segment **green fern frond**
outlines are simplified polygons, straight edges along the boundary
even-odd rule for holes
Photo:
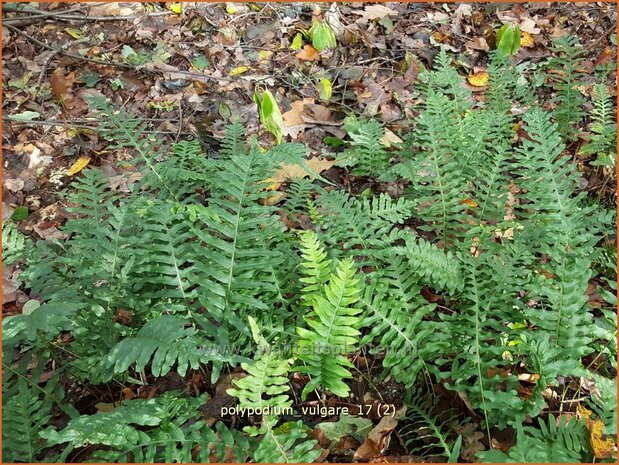
[[[312,180],[305,178],[297,178],[291,182],[286,192],[286,199],[285,208],[289,215],[292,215],[297,212],[301,213],[307,211],[307,201],[312,198],[312,194],[319,189],[318,186],[314,185]]]
[[[73,319],[81,305],[72,302],[56,303],[44,303],[29,314],[24,314],[9,316],[2,319],[2,337],[3,343],[16,344],[25,341],[35,341],[38,337],[43,336],[46,340],[50,340],[56,336],[62,331],[67,330],[71,328]]]
[[[160,172],[155,162],[163,153],[163,143],[159,139],[145,134],[145,126],[142,118],[123,110],[116,111],[104,98],[90,98],[90,104],[93,109],[100,117],[101,124],[100,130],[112,143],[109,149],[128,149],[135,150],[138,156],[136,161],[147,168],[147,176],[143,183],[160,190],[163,195],[172,199],[177,199],[177,195]]]
[[[595,166],[608,166],[612,168],[616,166],[617,155],[616,153],[617,137],[616,124],[613,117],[613,112],[612,101],[605,85],[599,84],[594,86],[591,115],[590,129],[592,133],[589,142],[579,149],[579,155],[597,155],[596,159],[590,163]]]
[[[198,336],[195,328],[186,328],[186,321],[171,315],[163,315],[155,319],[146,322],[134,337],[128,337],[117,343],[108,355],[106,361],[106,365],[113,368],[115,373],[125,373],[131,365],[135,364],[135,371],[143,371],[147,364],[151,363],[151,371],[154,376],[164,376],[169,372],[173,365],[177,365],[176,371],[183,377],[186,372],[187,368],[198,369],[201,363],[205,363],[214,359],[225,360],[223,355],[203,353],[195,348],[202,346],[204,341]],[[233,357],[226,360],[231,361]]]
[[[561,463],[588,462],[589,453],[586,429],[583,422],[575,417],[560,416],[557,423],[554,415],[550,414],[547,423],[539,419],[540,429],[529,427],[523,427],[520,423],[517,427],[517,434],[516,445],[512,446],[507,453],[497,450],[482,451],[477,454],[478,458],[485,462],[532,463]]]
[[[465,207],[461,201],[474,196],[467,194],[471,190],[465,185],[466,175],[457,154],[464,147],[457,138],[466,136],[458,132],[468,132],[454,124],[453,120],[460,109],[454,108],[455,104],[447,95],[430,89],[426,98],[426,108],[417,121],[417,129],[411,141],[405,146],[400,154],[401,163],[394,167],[394,171],[400,176],[411,181],[408,194],[416,201],[418,206],[417,215],[434,227],[423,226],[422,229],[434,229],[442,238],[443,243],[447,244],[453,240],[452,236],[461,229],[465,215]],[[456,119],[462,119],[461,114]]]
[[[453,446],[453,441],[448,438],[450,433],[445,425],[446,421],[441,421],[434,412],[435,408],[434,401],[430,395],[422,390],[422,393],[417,393],[406,401],[406,414],[400,434],[409,453],[426,458],[435,457],[451,458]]]
[[[182,212],[175,212],[170,204],[153,201],[149,201],[136,205],[141,226],[139,234],[142,243],[134,245],[135,262],[132,272],[141,277],[134,289],[139,292],[143,299],[148,299],[152,306],[151,313],[155,313],[160,309],[175,313],[182,312],[186,315],[191,315],[196,294],[193,264],[193,252],[192,242],[194,237],[190,222]]]
[[[308,230],[301,235],[301,253],[303,260],[300,267],[304,270],[304,276],[299,279],[303,284],[303,298],[307,305],[312,305],[314,297],[321,294],[324,286],[330,278],[332,269],[332,261],[328,258],[326,253],[315,234]]]
[[[206,401],[204,396],[194,399],[186,399],[173,392],[169,392],[158,398],[149,400],[137,399],[126,401],[109,412],[80,416],[71,420],[64,429],[57,431],[51,427],[41,432],[41,436],[47,439],[50,445],[68,443],[64,455],[74,449],[88,445],[96,445],[99,449],[93,455],[94,460],[110,462],[165,462],[169,463],[245,461],[247,453],[253,446],[252,442],[237,432],[228,430],[222,422],[217,423],[214,430],[208,427],[204,420],[195,418],[199,415],[196,408]]]
[[[259,333],[256,324],[250,316],[250,325],[260,352],[252,364],[242,363],[241,366],[248,375],[232,382],[235,387],[227,390],[228,394],[239,399],[239,408],[244,409],[251,408],[260,410],[263,416],[278,416],[277,412],[290,408],[292,402],[286,393],[289,389],[287,374],[290,368],[291,360],[278,358],[276,354],[272,352],[270,347]],[[264,399],[265,395],[270,397]]]
[[[373,120],[368,122],[357,122],[352,130],[349,131],[349,136],[352,140],[350,148],[338,156],[338,165],[343,160],[345,166],[353,166],[351,174],[358,176],[374,176],[388,171],[390,154],[381,140],[384,136],[385,132],[381,124]]]
[[[575,36],[565,36],[556,38],[551,49],[554,56],[547,63],[548,74],[551,80],[550,85],[558,94],[550,101],[556,105],[553,115],[560,133],[569,140],[575,140],[577,136],[576,126],[580,123],[584,115],[583,105],[584,99],[576,87],[583,83],[584,74],[581,69],[584,50]]]
[[[400,234],[399,236],[404,238],[405,242],[405,246],[393,246],[393,253],[407,257],[409,268],[426,283],[432,285],[437,288],[444,289],[454,292],[461,286],[462,281],[462,277],[458,263],[455,256],[449,251],[444,252],[434,245],[421,238],[416,238],[409,235]]]
[[[243,155],[247,153],[245,146],[245,129],[238,121],[226,127],[219,152],[220,159],[230,159],[237,156]]]
[[[263,203],[272,193],[265,190],[267,181],[273,171],[283,163],[296,160],[304,154],[306,148],[293,144],[283,144],[264,154],[254,145],[248,155],[237,155],[225,161],[212,179],[213,190],[209,202],[209,214],[199,217],[191,230],[198,240],[191,243],[196,258],[194,268],[196,278],[198,300],[216,320],[227,323],[219,329],[224,332],[234,329],[249,334],[243,321],[250,311],[272,310],[272,302],[279,301],[281,305],[287,304],[286,295],[291,284],[287,276],[285,263],[290,263],[292,238],[284,232],[284,226],[275,213],[276,208]]]
[[[299,359],[306,365],[299,366],[299,370],[310,375],[313,379],[305,386],[301,398],[306,399],[308,393],[320,386],[341,397],[347,397],[350,388],[342,380],[352,376],[346,368],[352,365],[345,355],[353,350],[359,334],[358,330],[360,309],[354,306],[359,299],[360,289],[356,278],[352,260],[348,259],[338,264],[334,273],[327,284],[323,285],[322,292],[312,298],[313,312],[303,318],[310,329],[298,327],[297,331],[300,337],[299,344]],[[308,231],[307,236],[314,234]]]
[[[413,307],[401,298],[390,296],[387,292],[387,287],[383,281],[375,285],[367,287],[361,299],[364,309],[364,325],[371,328],[370,332],[361,339],[360,346],[374,340],[385,353],[383,361],[383,366],[393,377],[397,381],[409,388],[416,382],[418,373],[422,371],[427,382],[431,382],[430,375],[433,368],[429,363],[448,348],[448,344],[436,338],[436,323],[425,318],[432,314],[435,309],[434,305],[423,303],[420,297]]]
[[[14,462],[39,462],[39,455],[47,445],[39,436],[39,432],[46,426],[52,417],[52,399],[48,396],[40,397],[40,392],[33,389],[29,386],[24,378],[20,378],[17,383],[15,392],[10,396],[4,395],[3,400],[2,458],[5,463]]]
[[[388,195],[383,194],[370,200],[359,200],[342,191],[332,191],[322,194],[317,200],[317,204],[320,210],[320,215],[315,221],[326,231],[321,236],[322,241],[336,250],[343,248],[346,256],[351,256],[368,264],[376,266],[377,264],[373,257],[372,249],[382,249],[385,245],[384,237],[392,231],[396,224],[401,224],[412,215],[413,202],[401,198],[393,201]]]
[[[254,452],[252,458],[255,463],[310,463],[315,461],[322,452],[322,449],[316,447],[317,441],[308,439],[309,428],[300,421],[286,423],[274,430],[270,430],[261,440],[258,447]]]
[[[14,223],[5,220],[2,224],[2,263],[5,265],[9,265],[19,260],[26,258],[32,246],[32,242],[18,230]]]

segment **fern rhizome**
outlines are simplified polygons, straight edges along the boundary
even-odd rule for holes
[[[445,461],[599,461],[599,442],[616,433],[616,377],[615,252],[607,240],[615,224],[614,212],[582,191],[575,163],[566,148],[582,118],[582,97],[576,90],[578,45],[567,39],[558,44],[557,60],[570,71],[557,76],[554,112],[544,111],[525,79],[502,55],[492,55],[483,104],[477,104],[444,49],[432,69],[419,74],[420,109],[400,147],[388,149],[383,142],[384,130],[377,122],[349,121],[350,144],[336,157],[356,175],[398,183],[400,195],[357,196],[318,180],[296,180],[289,186],[287,199],[273,206],[270,177],[285,164],[305,165],[306,146],[286,142],[264,150],[235,123],[227,129],[219,154],[204,154],[197,141],[180,142],[170,149],[144,131],[143,121],[100,100],[91,101],[101,121],[101,133],[114,147],[132,151],[143,176],[126,196],[113,191],[99,169],[85,169],[74,183],[62,242],[33,242],[8,222],[3,228],[4,262],[21,268],[20,280],[41,306],[3,320],[3,461],[272,462],[310,462],[324,456],[321,444],[311,434],[315,420],[300,414],[302,405],[350,406],[349,415],[364,416],[369,399],[377,399],[400,412],[394,452]],[[584,149],[610,158],[612,111],[605,88],[595,88],[594,137]],[[213,395],[233,401],[226,406],[252,414],[205,414]],[[514,445],[508,451],[493,450],[493,437],[502,430],[513,431]],[[589,305],[587,290],[594,278],[606,303]],[[383,382],[397,387],[395,398],[380,398]],[[471,436],[480,446],[471,452]],[[445,414],[445,401],[456,407]],[[190,387],[199,378],[203,387]]]

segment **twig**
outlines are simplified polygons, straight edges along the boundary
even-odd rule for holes
[[[180,100],[179,103],[179,123],[177,133],[174,142],[177,143],[181,135],[182,131],[183,113],[182,104],[182,100]]]
[[[138,14],[119,16],[91,16],[69,15],[64,12],[55,13],[43,12],[38,12],[33,16],[26,18],[7,18],[3,19],[3,24],[8,24],[23,25],[35,22],[40,19],[52,19],[62,21],[117,21],[132,20],[145,17],[167,16],[173,14],[171,11],[163,11],[161,12],[146,12]],[[26,12],[33,12],[33,10],[7,10],[5,11]]]
[[[80,55],[64,51],[61,47],[54,47],[44,43],[21,30],[9,24],[4,24],[8,29],[21,35],[28,40],[46,49],[65,56],[76,59],[96,64],[103,65],[114,66],[126,69],[135,69],[133,66],[122,63],[111,62],[107,61],[91,59]]]
[[[607,30],[594,42],[585,47],[586,50],[590,50],[592,49],[605,39],[616,30],[616,26],[613,26]]]
[[[10,117],[3,117],[1,121],[11,123],[12,125],[35,126],[65,126],[77,129],[84,129],[96,131],[98,123],[94,121],[92,122],[92,126],[88,126],[80,123],[76,124],[70,121],[48,120],[37,121],[35,120],[18,120],[10,119]],[[145,134],[155,134],[176,135],[176,132],[168,131],[144,131]]]

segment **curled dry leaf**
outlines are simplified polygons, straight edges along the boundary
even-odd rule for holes
[[[271,179],[273,182],[280,183],[299,178],[302,178],[313,175],[301,166],[294,164],[284,164],[279,170],[275,172]],[[313,173],[319,174],[323,171],[331,168],[335,164],[335,160],[330,160],[319,158],[313,158],[305,162],[308,168],[310,168]]]
[[[403,418],[406,411],[406,406],[402,406],[399,410],[396,411],[394,416],[384,416],[381,420],[369,433],[365,441],[355,452],[353,458],[356,461],[365,461],[374,459],[383,455],[387,450],[389,446],[392,432],[394,431],[398,423],[399,419]]]
[[[482,71],[470,75],[467,77],[467,81],[473,86],[478,87],[483,87],[487,85],[488,84],[489,76],[487,72],[486,71]]]
[[[305,45],[301,51],[294,56],[300,60],[307,61],[316,61],[320,59],[320,55],[318,51],[314,47],[310,45]]]

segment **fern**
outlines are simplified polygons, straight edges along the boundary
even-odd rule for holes
[[[360,291],[351,259],[347,259],[338,264],[328,283],[323,285],[320,294],[312,298],[313,313],[303,318],[310,329],[298,327],[299,339],[299,359],[306,364],[298,368],[301,372],[309,374],[312,378],[302,391],[302,399],[306,398],[308,393],[320,386],[341,397],[347,397],[350,388],[342,380],[352,376],[346,368],[353,364],[344,356],[353,350],[359,334],[358,330],[360,309],[353,306],[359,299]],[[309,230],[301,237],[305,248],[314,241],[314,234]]]
[[[465,215],[465,207],[462,202],[467,198],[467,188],[464,183],[465,179],[456,154],[452,150],[466,134],[464,129],[454,124],[453,119],[462,117],[456,100],[451,100],[447,95],[430,89],[426,99],[426,108],[418,120],[418,130],[399,155],[402,162],[393,168],[396,173],[411,182],[409,195],[417,201],[418,209],[417,214],[428,222],[432,227],[422,226],[423,230],[432,229],[440,235],[444,244],[453,240],[452,235],[460,228]]]
[[[248,333],[243,321],[249,309],[266,310],[270,307],[264,301],[285,303],[289,283],[283,271],[285,262],[291,259],[289,239],[283,231],[283,225],[275,214],[275,208],[260,203],[271,194],[264,190],[266,180],[274,169],[284,162],[298,161],[304,154],[305,150],[303,146],[283,144],[263,155],[255,144],[248,155],[238,155],[226,161],[213,180],[214,191],[209,201],[209,214],[201,216],[191,230],[199,240],[193,243],[194,253],[201,258],[195,262],[196,279],[199,284],[198,300],[219,321],[228,321],[239,331]],[[225,325],[221,329],[224,333],[233,329]]]
[[[158,188],[166,198],[177,199],[177,195],[156,166],[156,161],[163,153],[163,144],[160,140],[145,135],[145,126],[142,119],[124,110],[115,111],[104,99],[104,97],[90,99],[90,104],[103,123],[100,129],[113,143],[109,149],[131,149],[137,152],[136,162],[146,167],[147,177],[143,180],[143,184]]]
[[[57,336],[60,332],[71,328],[71,324],[76,313],[80,307],[76,304],[68,303],[46,303],[35,309],[32,313],[10,316],[3,319],[2,323],[3,343],[12,344],[16,344],[25,341],[34,341],[41,337],[50,340]]]
[[[434,245],[420,238],[415,238],[409,235],[399,234],[395,237],[404,239],[405,243],[403,246],[394,246],[392,249],[395,254],[405,256],[411,271],[417,275],[422,281],[435,287],[447,289],[452,292],[456,291],[461,285],[462,279],[459,266],[454,255],[450,252],[444,252]]]
[[[107,357],[106,364],[114,369],[114,373],[124,373],[131,365],[135,364],[135,371],[142,371],[152,358],[151,371],[154,376],[163,376],[167,374],[173,365],[177,364],[177,372],[183,377],[188,367],[198,370],[199,364],[210,361],[216,355],[202,353],[195,348],[200,346],[201,339],[197,335],[197,331],[193,328],[186,328],[184,320],[171,315],[163,315],[155,319],[148,321],[138,332],[135,337],[126,338],[116,344]],[[226,361],[232,361],[229,357]]]
[[[343,153],[338,156],[338,165],[343,166],[352,166],[351,174],[358,176],[371,176],[384,173],[389,166],[389,162],[390,154],[381,140],[384,136],[384,129],[377,121],[361,122],[352,119],[346,126],[348,130],[348,134],[351,139],[351,147]]]
[[[322,451],[320,448],[315,449],[316,441],[311,440],[307,440],[309,429],[300,421],[287,423],[274,430],[270,430],[262,439],[258,447],[253,454],[252,458],[255,463],[310,463],[315,461],[320,455]]]
[[[26,258],[32,246],[31,241],[22,234],[12,222],[5,221],[2,225],[2,263],[9,265],[19,260]]]
[[[551,50],[555,56],[549,60],[546,66],[551,77],[550,85],[558,94],[550,101],[556,105],[553,115],[560,133],[569,140],[575,140],[577,136],[575,127],[582,119],[584,115],[583,107],[584,99],[576,87],[581,84],[584,74],[581,68],[583,49],[577,38],[570,36],[563,36],[555,40]]]
[[[301,213],[307,210],[307,200],[312,198],[312,194],[317,190],[317,186],[314,185],[312,180],[304,178],[293,179],[286,193],[286,201],[285,208],[289,215],[293,215],[295,213]]]
[[[221,144],[219,155],[222,159],[229,159],[247,153],[245,149],[245,130],[241,124],[236,122],[227,127],[223,138]]]
[[[590,340],[587,328],[591,321],[591,316],[585,309],[587,299],[585,295],[590,274],[589,270],[592,260],[590,252],[596,241],[595,230],[591,227],[587,216],[591,211],[591,207],[584,207],[581,203],[584,193],[576,195],[577,177],[566,157],[561,156],[563,147],[556,129],[544,112],[536,108],[523,117],[532,141],[524,141],[519,154],[519,164],[524,174],[519,184],[527,191],[527,203],[521,206],[527,225],[525,229],[530,240],[539,243],[540,251],[549,255],[554,260],[545,268],[554,276],[547,278],[542,274],[531,289],[549,304],[550,310],[531,310],[526,313],[537,326],[551,334],[551,340],[565,348],[566,356],[577,356],[585,354]]]
[[[477,457],[484,461],[491,462],[526,463],[570,463],[586,461],[589,454],[587,444],[586,430],[582,421],[573,417],[569,419],[565,416],[560,416],[557,423],[554,416],[550,413],[547,424],[540,419],[540,430],[530,427],[524,427],[518,424],[516,445],[511,447],[507,453],[496,450],[478,452]]]
[[[388,195],[384,194],[371,200],[359,200],[340,190],[321,194],[317,201],[317,205],[321,215],[315,220],[326,232],[320,236],[322,240],[336,250],[338,246],[344,250],[347,255],[359,259],[365,256],[367,264],[376,266],[377,262],[373,257],[373,249],[382,249],[385,245],[385,238],[394,228],[396,224],[402,224],[411,214],[412,202],[403,199],[393,200]]]
[[[23,377],[17,381],[16,392],[2,400],[6,402],[3,406],[3,438],[2,442],[3,450],[3,462],[38,462],[39,455],[47,446],[45,441],[39,437],[39,433],[48,423],[52,417],[52,399],[48,396],[41,397],[39,392],[31,389]],[[7,397],[6,392],[3,397]]]
[[[382,280],[376,286],[367,286],[361,301],[365,310],[363,322],[372,330],[359,342],[362,346],[370,341],[376,340],[381,349],[385,351],[383,366],[393,377],[397,381],[409,388],[416,382],[418,373],[422,371],[427,383],[431,382],[431,373],[436,371],[431,363],[437,354],[444,353],[449,346],[445,343],[435,339],[437,324],[430,320],[425,320],[434,312],[435,306],[422,302],[420,295],[412,305],[400,297],[389,295],[385,284]]]
[[[403,426],[401,430],[401,435],[409,453],[419,455],[425,458],[436,457],[448,458],[450,463],[457,462],[461,440],[459,437],[456,441],[449,440],[449,432],[446,426],[448,421],[440,420],[434,412],[436,406],[425,391],[408,398],[406,404],[407,408]]]
[[[612,168],[612,173],[616,164],[616,150],[617,140],[616,125],[612,118],[613,112],[612,102],[607,89],[605,85],[599,84],[594,86],[593,99],[593,108],[591,112],[591,118],[590,129],[592,134],[588,143],[579,149],[579,155],[596,155],[596,158],[590,163],[595,166],[606,166]]]
[[[73,449],[91,444],[101,446],[103,450],[96,451],[92,459],[110,461],[161,462],[185,463],[198,461],[203,462],[245,461],[245,453],[250,443],[247,439],[227,429],[222,423],[217,423],[215,431],[211,430],[202,419],[196,420],[196,407],[205,401],[204,397],[191,400],[181,398],[172,391],[156,399],[146,400],[139,399],[127,401],[110,412],[85,415],[72,419],[64,429],[57,431],[51,427],[40,433],[51,445],[69,443],[64,452],[64,457]]]

